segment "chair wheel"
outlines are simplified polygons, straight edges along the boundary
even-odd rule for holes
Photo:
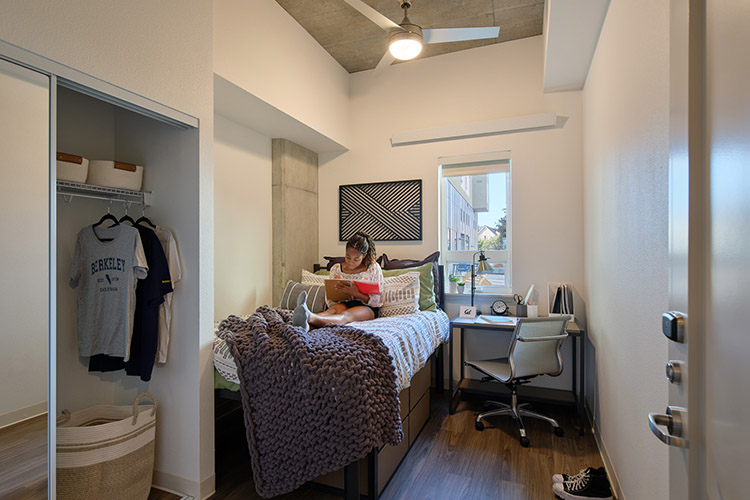
[[[483,431],[485,427],[482,421],[475,421],[475,429],[479,431]]]
[[[521,446],[526,448],[530,446],[530,440],[526,437],[521,437],[520,440]]]
[[[559,427],[555,427],[554,430],[554,434],[557,436],[562,436],[564,435],[564,431],[563,428]]]

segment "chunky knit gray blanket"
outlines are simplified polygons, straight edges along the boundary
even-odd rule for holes
[[[247,437],[255,486],[259,495],[266,498],[289,492],[317,476],[339,469],[384,444],[397,444],[403,438],[395,373],[391,356],[379,337],[349,326],[333,326],[306,331],[291,325],[290,311],[262,306],[246,320],[232,315],[220,324],[218,335],[227,341],[237,364]]]

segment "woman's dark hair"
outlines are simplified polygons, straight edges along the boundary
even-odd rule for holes
[[[363,255],[363,262],[366,267],[369,267],[376,259],[376,253],[374,241],[370,236],[362,232],[357,232],[351,237],[350,237],[346,244],[347,249],[351,248],[361,252]]]

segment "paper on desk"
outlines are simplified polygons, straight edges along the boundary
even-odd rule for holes
[[[480,315],[478,319],[482,320],[488,323],[503,323],[514,324],[517,322],[517,318],[502,317],[498,316],[494,316]]]

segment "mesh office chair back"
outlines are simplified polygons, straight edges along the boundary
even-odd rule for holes
[[[524,318],[519,320],[509,350],[508,358],[511,369],[511,378],[518,378],[546,374],[556,376],[562,372],[563,365],[560,347],[567,334],[565,330],[570,317],[563,316],[561,317],[539,318]]]

